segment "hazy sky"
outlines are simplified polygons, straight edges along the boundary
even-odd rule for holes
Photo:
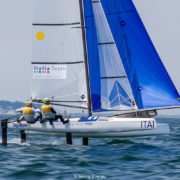
[[[30,97],[31,81],[31,65],[30,67],[32,48],[32,32],[33,4],[33,0],[0,0],[0,69],[0,100],[10,100],[12,101],[19,100],[23,101]],[[167,68],[169,73],[175,84],[178,90],[180,91],[180,21],[180,0],[133,0],[145,25],[164,64]]]

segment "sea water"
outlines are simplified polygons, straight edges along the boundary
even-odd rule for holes
[[[172,179],[180,179],[180,118],[165,117],[167,118],[159,118],[157,122],[164,122],[169,124],[171,129],[171,135],[164,135],[148,137],[115,138],[89,139],[89,146],[82,146],[82,138],[73,138],[73,145],[66,145],[66,138],[54,137],[50,137],[38,135],[27,135],[27,143],[23,144],[20,143],[20,133],[17,131],[8,131],[8,145],[4,146],[0,145],[0,179],[32,179],[30,180],[39,179],[56,179],[60,180],[83,179],[96,179],[100,180],[109,179],[120,180],[143,179],[151,180]]]

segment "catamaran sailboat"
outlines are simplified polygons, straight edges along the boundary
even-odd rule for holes
[[[138,136],[164,134],[170,133],[169,125],[156,123],[156,110],[161,109],[179,107],[180,103],[179,94],[169,76],[157,52],[154,47],[133,3],[132,0],[35,0],[35,6],[33,28],[33,45],[32,68],[32,92],[31,97],[34,102],[40,103],[44,97],[50,97],[52,105],[66,109],[70,109],[68,113],[78,112],[81,114],[75,118],[70,118],[70,122],[64,125],[59,121],[55,121],[52,126],[48,121],[42,124],[39,121],[33,124],[13,122],[8,124],[8,128],[39,132],[63,136],[67,133],[71,133],[75,137],[107,137]],[[111,116],[103,117],[103,113],[111,113]]]

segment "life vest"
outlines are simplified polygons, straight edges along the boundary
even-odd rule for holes
[[[55,118],[55,114],[51,112],[51,106],[49,105],[42,105],[41,108],[42,115],[47,119],[54,119]]]
[[[23,116],[25,120],[29,121],[33,120],[33,116],[32,109],[31,107],[24,107],[23,110]]]

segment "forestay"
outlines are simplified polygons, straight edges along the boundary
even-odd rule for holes
[[[51,98],[57,104],[61,104],[71,106],[82,107],[87,108],[87,88],[85,68],[85,63],[83,47],[83,43],[81,23],[80,12],[80,7],[79,0],[35,0],[34,2],[35,6],[33,28],[33,49],[32,66],[33,70],[32,89],[32,98],[39,100],[45,97]]]

